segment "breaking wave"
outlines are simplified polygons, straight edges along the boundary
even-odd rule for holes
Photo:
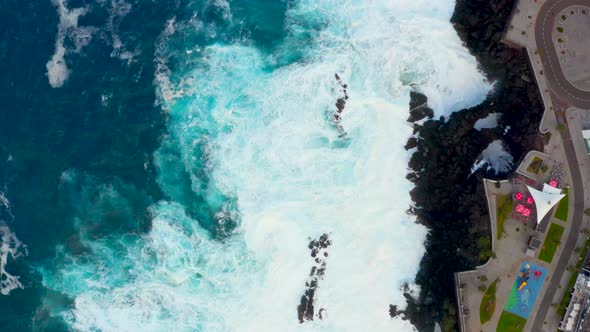
[[[71,327],[80,330],[125,331],[164,331],[172,326],[178,331],[360,331],[371,325],[371,331],[412,331],[409,322],[388,316],[389,304],[406,307],[402,288],[414,280],[424,248],[427,230],[409,214],[411,184],[405,177],[410,154],[402,148],[413,131],[407,119],[410,90],[425,92],[437,116],[448,116],[451,112],[480,103],[490,88],[449,22],[454,1],[374,1],[370,2],[299,0],[266,7],[254,1],[242,2],[207,1],[201,6],[169,20],[158,44],[156,82],[160,103],[169,117],[168,132],[154,156],[159,185],[167,199],[149,207],[150,229],[144,233],[139,230],[137,213],[131,208],[138,195],[132,187],[121,183],[99,184],[87,175],[64,173],[63,188],[80,188],[71,195],[80,201],[77,216],[81,245],[93,254],[80,256],[64,249],[58,255],[54,269],[42,271],[45,286],[74,298],[74,306],[60,314]],[[332,241],[325,253],[325,268],[313,296],[314,319],[300,323],[296,315],[316,260],[310,254],[310,242],[325,234]],[[102,209],[114,206],[125,215],[118,215],[133,231],[94,234],[97,224],[104,223]],[[277,31],[272,42],[264,38]]]
[[[513,158],[511,154],[506,150],[503,141],[500,139],[491,142],[482,152],[480,156],[477,161],[473,165],[471,170],[471,174],[484,167],[488,171],[494,171],[495,174],[499,174],[509,172],[513,165]]]
[[[0,191],[0,293],[3,295],[9,295],[12,290],[23,287],[19,280],[19,276],[13,275],[7,271],[7,265],[20,257],[28,255],[27,249],[10,229],[6,223],[11,221],[14,219],[14,215],[12,214],[10,202],[7,198],[4,192]],[[3,216],[9,216],[8,220],[3,220]]]

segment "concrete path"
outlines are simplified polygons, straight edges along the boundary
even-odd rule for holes
[[[538,14],[535,24],[535,38],[541,60],[545,69],[545,75],[550,87],[560,99],[564,100],[570,105],[586,109],[590,109],[590,92],[578,89],[568,81],[561,67],[555,46],[553,41],[552,34],[558,14],[565,8],[576,5],[590,6],[590,0],[556,0],[546,2],[541,8]]]
[[[573,6],[565,9],[557,15],[558,19],[552,31],[553,37],[552,39],[559,58],[561,68],[565,76],[572,85],[581,90],[590,91],[590,35],[587,34],[590,29],[590,7],[582,6]]]
[[[574,252],[576,247],[582,247],[587,237],[580,234],[583,227],[590,228],[590,219],[583,214],[584,206],[590,206],[590,160],[581,137],[580,123],[590,122],[590,92],[578,89],[569,82],[564,73],[557,53],[560,46],[553,31],[564,9],[574,6],[590,6],[590,0],[520,0],[513,12],[510,24],[502,40],[509,45],[519,45],[526,48],[545,107],[545,113],[539,128],[542,133],[552,133],[551,138],[543,151],[555,161],[562,161],[566,169],[570,186],[569,217],[567,223],[555,219],[551,221],[566,227],[551,265],[534,258],[527,259],[548,269],[548,276],[524,328],[524,332],[555,332],[560,319],[555,309],[550,305],[560,302],[563,294],[570,291],[566,286],[571,273],[566,267],[577,264],[578,254]],[[518,232],[514,228],[518,225],[506,222],[508,233],[499,240],[496,246],[497,258],[474,270],[455,274],[461,286],[459,299],[464,301],[462,308],[469,308],[469,314],[461,316],[461,330],[465,332],[495,332],[500,314],[506,302],[509,290],[519,267],[518,263],[527,258],[516,253],[525,249],[527,239],[518,237],[531,235],[530,230]],[[477,289],[482,284],[487,284],[500,277],[496,297],[496,309],[490,321],[480,325],[478,311],[484,293]],[[584,115],[571,111],[570,106],[581,108]],[[489,191],[493,195],[494,191],[489,184],[484,182]],[[487,282],[482,282],[483,275],[489,278]],[[490,216],[495,223],[495,215],[492,211]],[[561,130],[561,125],[567,125],[565,130]],[[495,208],[494,204],[489,204],[490,209]],[[568,120],[564,121],[564,112]]]
[[[551,306],[553,299],[568,264],[569,259],[564,259],[573,256],[580,233],[583,220],[584,200],[583,183],[578,160],[569,130],[562,131],[563,145],[570,169],[570,174],[572,181],[572,187],[570,191],[570,206],[569,210],[572,216],[569,222],[570,228],[568,236],[562,251],[561,255],[557,257],[558,261],[556,266],[537,311],[530,331],[543,331],[544,324],[543,323]]]
[[[552,266],[533,257],[527,257],[525,253],[527,249],[528,239],[532,236],[538,236],[532,223],[524,224],[520,221],[510,218],[505,221],[503,234],[498,240],[495,229],[496,221],[496,196],[512,194],[514,190],[512,182],[506,180],[498,182],[490,180],[484,180],[485,191],[489,206],[490,220],[493,226],[492,237],[496,243],[494,251],[495,257],[482,266],[478,266],[475,270],[456,273],[455,275],[460,303],[460,322],[462,331],[475,332],[495,332],[500,317],[509,297],[511,289],[522,262],[526,260],[543,267],[551,274]],[[496,306],[490,320],[482,325],[479,318],[479,309],[484,293],[478,288],[483,285],[487,288],[495,279],[499,279],[496,293]],[[484,275],[487,280],[481,279]],[[465,307],[469,313],[464,312]]]

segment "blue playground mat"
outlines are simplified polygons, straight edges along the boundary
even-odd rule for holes
[[[533,306],[544,282],[547,272],[544,268],[525,261],[521,265],[506,305],[504,309],[509,312],[524,318],[528,319]],[[521,285],[522,289],[518,290]],[[523,285],[523,281],[527,283]]]

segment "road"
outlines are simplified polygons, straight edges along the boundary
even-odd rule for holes
[[[536,20],[535,37],[548,84],[555,96],[553,100],[563,105],[555,105],[555,110],[561,109],[565,111],[569,105],[590,110],[590,92],[580,90],[573,86],[566,78],[562,70],[552,39],[552,34],[556,17],[561,10],[573,5],[582,5],[590,7],[590,0],[555,0],[546,2],[540,10]],[[548,310],[552,309],[551,304],[577,243],[583,219],[584,201],[583,183],[580,169],[569,130],[565,130],[561,135],[566,156],[571,172],[573,200],[572,211],[572,218],[570,222],[570,230],[557,264],[538,309],[533,322],[531,331],[542,331]]]
[[[577,158],[575,154],[574,147],[569,130],[565,130],[562,135],[563,143],[566,156],[570,169],[572,182],[571,185],[573,193],[573,197],[572,216],[569,234],[549,283],[534,320],[531,331],[542,331],[543,323],[549,309],[553,309],[551,306],[555,293],[566,269],[570,258],[573,254],[580,232],[583,219],[584,201],[583,184],[580,170]]]
[[[551,88],[555,94],[572,106],[586,109],[590,109],[590,92],[577,89],[566,78],[562,70],[552,39],[554,24],[556,17],[561,10],[573,5],[581,5],[590,7],[590,0],[547,0],[538,13],[535,25],[535,39],[543,65],[545,74]]]

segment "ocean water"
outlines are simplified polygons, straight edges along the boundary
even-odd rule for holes
[[[0,112],[0,234],[2,241],[0,248],[0,325],[8,330],[85,331],[357,331],[413,331],[409,322],[389,316],[389,305],[406,306],[402,288],[420,291],[413,283],[424,248],[427,231],[409,213],[411,183],[405,179],[410,153],[402,148],[413,131],[407,120],[410,90],[425,92],[437,117],[480,103],[492,86],[478,70],[476,61],[464,47],[449,22],[454,1],[398,0],[353,1],[308,0],[78,1],[55,0],[2,4],[3,32],[1,53],[3,70],[2,87],[7,94]],[[313,320],[298,320],[298,307],[307,288],[315,284]],[[320,251],[323,257],[313,257],[310,242],[327,235],[331,244]]]
[[[513,156],[506,149],[505,144],[502,139],[496,139],[489,144],[481,153],[477,160],[474,163],[471,169],[471,175],[480,169],[484,169],[489,172],[493,171],[496,175],[509,172],[513,165]]]

